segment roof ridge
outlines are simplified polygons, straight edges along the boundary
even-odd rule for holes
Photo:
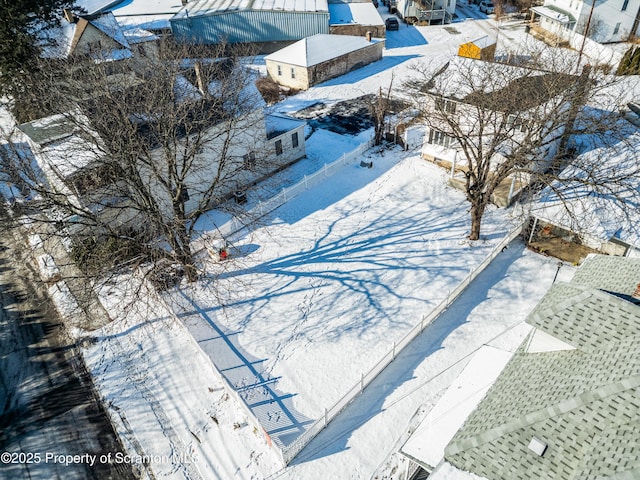
[[[445,449],[445,457],[449,457],[471,448],[476,448],[497,438],[533,424],[568,412],[584,405],[640,386],[640,374],[636,374],[610,384],[604,385],[594,390],[587,391],[558,403],[524,415],[506,423],[470,437],[451,442]]]

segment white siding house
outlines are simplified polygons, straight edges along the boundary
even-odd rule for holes
[[[606,43],[626,41],[640,34],[640,0],[545,0],[544,5],[530,9],[539,17],[541,29],[568,41],[575,34],[585,35],[589,38],[600,43]]]
[[[525,151],[533,158],[527,165],[528,172],[512,171],[504,198],[492,198],[493,202],[501,206],[508,205],[520,189],[530,182],[530,170],[547,170],[550,160],[557,155],[564,129],[562,118],[555,115],[553,123],[539,123],[539,118],[549,118],[549,112],[565,115],[567,108],[559,94],[576,83],[577,76],[538,71],[466,58],[458,57],[449,63],[434,79],[431,90],[426,96],[425,102],[430,102],[429,114],[422,152],[422,157],[448,169],[451,178],[450,183],[456,187],[464,185],[467,162],[457,139],[463,134],[474,145],[474,149],[485,150],[490,147],[495,153],[491,158],[492,171],[496,171],[513,152]],[[541,146],[536,153],[530,152],[528,145],[533,141]],[[455,123],[460,130],[453,133],[447,118],[455,119]],[[522,91],[528,91],[530,95],[522,95]]]
[[[208,138],[190,165],[184,180],[187,212],[202,207],[203,195],[215,176],[221,177],[214,201],[219,201],[305,156],[304,123],[293,119],[265,117],[262,103],[256,101],[254,109],[234,119],[233,131],[229,130],[226,119],[211,126],[199,135]],[[92,132],[89,119],[77,112],[64,115],[57,115],[22,124],[18,127],[25,135],[37,162],[53,191],[65,195],[76,206],[94,213],[113,212],[105,207],[116,205],[126,208],[119,209],[120,223],[130,220],[136,213],[126,209],[127,197],[122,195],[122,187],[118,188],[101,174],[108,152],[98,135]],[[162,173],[166,168],[162,147],[158,147],[150,152],[150,159],[140,160],[137,166],[141,179],[149,186],[155,201],[167,212],[171,211],[171,193],[161,183]],[[226,152],[223,161],[220,157],[222,151]]]

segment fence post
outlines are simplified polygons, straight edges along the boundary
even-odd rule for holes
[[[328,417],[327,408],[324,408],[324,424],[325,428],[328,423]]]
[[[287,200],[286,192],[286,188],[283,187],[282,191],[283,195],[283,201],[286,202]]]
[[[304,175],[304,181],[305,189],[308,189],[308,184],[307,175]]]
[[[394,341],[392,345],[392,359],[395,359],[396,353],[396,342]]]
[[[343,153],[342,160],[343,165],[346,165],[347,162],[346,157],[346,153]]]
[[[365,374],[361,373],[360,386],[360,393],[364,392],[363,391],[364,385],[364,375]]]
[[[326,162],[324,165],[324,175],[325,177],[328,176],[328,170]]]

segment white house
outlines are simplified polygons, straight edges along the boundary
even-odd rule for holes
[[[575,34],[585,35],[589,38],[600,43],[620,42],[629,40],[640,33],[640,0],[545,0],[544,5],[530,8],[539,18],[541,28],[546,31],[568,41]]]
[[[452,22],[456,7],[456,0],[386,0],[389,2],[391,11],[395,10],[407,23],[415,23],[423,25],[430,25],[447,24]]]
[[[475,151],[490,146],[496,153],[491,157],[492,171],[496,171],[514,152],[526,151],[532,159],[522,171],[513,170],[505,187],[498,189],[492,201],[501,206],[508,205],[521,188],[529,183],[531,170],[538,171],[547,170],[549,162],[558,152],[564,129],[563,119],[568,112],[561,93],[574,86],[578,76],[539,71],[467,58],[457,57],[446,65],[434,78],[424,101],[430,104],[424,111],[429,111],[422,153],[422,157],[449,170],[453,187],[463,185],[467,166],[461,147],[456,139],[464,135]],[[528,146],[533,142],[541,145],[536,153],[530,152]],[[447,118],[453,119],[460,130],[455,132]],[[552,119],[541,123],[539,118]]]
[[[265,116],[264,104],[252,81],[241,95],[251,95],[252,110],[239,112],[233,120],[222,119],[197,134],[205,140],[188,168],[183,184],[185,188],[182,193],[186,198],[185,207],[187,211],[202,207],[206,188],[215,176],[222,178],[213,201],[219,201],[246,187],[279,169],[303,157],[305,153],[304,122],[282,117]],[[120,216],[118,222],[123,223],[134,216],[134,212],[126,208],[128,197],[122,194],[124,186],[120,182],[116,185],[104,169],[114,164],[103,161],[109,154],[108,149],[92,128],[90,119],[79,111],[52,116],[23,124],[18,127],[25,134],[37,162],[53,190],[66,196],[76,206],[96,214],[112,214],[115,209]],[[152,148],[148,156],[140,159],[137,166],[141,178],[149,186],[155,201],[167,212],[171,211],[171,193],[161,183],[161,175],[167,164],[162,160],[163,150],[159,145]],[[175,84],[181,88],[183,99],[192,100],[200,95],[198,89],[183,78]],[[189,138],[185,137],[177,148],[187,150]],[[125,208],[117,209],[105,208],[114,205]],[[228,124],[234,122],[232,132]],[[225,152],[223,160],[220,152]]]

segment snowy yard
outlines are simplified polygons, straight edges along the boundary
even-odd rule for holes
[[[446,172],[420,159],[416,152],[396,150],[372,150],[365,156],[375,167],[368,169],[352,163],[260,220],[250,231],[244,230],[230,238],[234,261],[209,265],[209,277],[196,285],[185,285],[165,297],[184,325],[176,324],[166,313],[144,324],[131,317],[105,329],[124,333],[107,335],[90,352],[91,363],[106,397],[127,412],[127,428],[143,450],[159,455],[182,451],[198,461],[152,464],[153,471],[171,476],[196,476],[194,465],[202,478],[369,478],[376,472],[389,475],[399,463],[395,455],[416,411],[427,411],[462,369],[471,354],[486,342],[512,352],[526,334],[523,318],[551,284],[556,263],[530,253],[517,243],[501,255],[453,306],[410,345],[378,379],[340,415],[283,471],[277,454],[267,446],[261,427],[276,445],[287,446],[351,388],[406,333],[481,262],[519,220],[492,207],[486,215],[482,241],[468,243],[469,217],[463,194],[446,186]],[[304,92],[276,105],[275,110],[289,114],[322,100],[326,105],[376,91],[378,86],[403,80],[419,57],[425,56],[434,64],[443,63],[457,51],[457,44],[493,31],[491,21],[456,23],[456,34],[439,27],[404,27],[390,34],[384,60]],[[248,193],[250,207],[355,148],[370,132],[355,138],[317,129],[307,141],[307,158]],[[206,359],[207,355],[261,423],[258,429],[234,400],[224,393],[223,384]],[[118,376],[118,368],[137,366],[139,375],[125,379]],[[225,215],[211,215],[219,223]],[[124,388],[131,380],[136,389]]]
[[[480,241],[468,242],[469,212],[462,193],[446,186],[446,172],[420,159],[418,153],[373,149],[365,155],[374,164],[371,170],[353,162],[261,219],[254,227],[230,237],[232,260],[208,265],[208,277],[193,285],[184,284],[163,296],[177,318],[159,301],[127,313],[119,285],[107,285],[100,294],[115,322],[92,334],[96,343],[86,349],[86,359],[130,454],[153,455],[150,466],[156,478],[228,478],[349,479],[389,478],[401,463],[393,453],[466,365],[470,356],[485,344],[512,352],[529,331],[522,321],[553,282],[557,262],[531,253],[517,241],[504,251],[456,302],[397,357],[395,361],[285,469],[265,440],[264,430],[276,445],[289,445],[344,394],[415,325],[458,285],[520,220],[492,206],[487,212]],[[455,55],[459,44],[495,31],[494,20],[456,22],[450,27],[402,27],[389,35],[383,60],[299,94],[275,106],[277,112],[292,113],[320,101],[329,104],[370,93],[394,80],[399,85],[420,57],[437,66]],[[364,140],[317,129],[307,142],[307,158],[248,193],[249,207],[353,149]],[[521,29],[501,31],[501,40],[513,45],[529,41]],[[261,425],[255,426],[242,406],[225,391],[225,381],[235,389]],[[459,12],[479,18],[475,7],[462,7]],[[571,268],[562,268],[561,275],[571,275]],[[224,377],[223,381],[212,367],[211,361]],[[213,214],[217,222],[225,216]]]
[[[182,288],[169,303],[181,303],[180,317],[234,386],[244,389],[249,404],[262,400],[262,382],[273,380],[268,386],[287,398],[299,417],[270,421],[270,412],[263,412],[266,431],[286,444],[301,431],[299,423],[318,417],[360,379],[360,374],[368,370],[414,325],[453,289],[491,250],[508,231],[510,223],[502,211],[492,210],[487,216],[483,242],[468,243],[469,220],[464,195],[446,186],[445,172],[413,155],[399,161],[402,153],[398,150],[373,158],[373,170],[351,165],[274,212],[258,229],[232,240],[234,250],[251,253],[242,258],[242,269],[212,273],[211,285]],[[253,384],[261,387],[247,390]]]

